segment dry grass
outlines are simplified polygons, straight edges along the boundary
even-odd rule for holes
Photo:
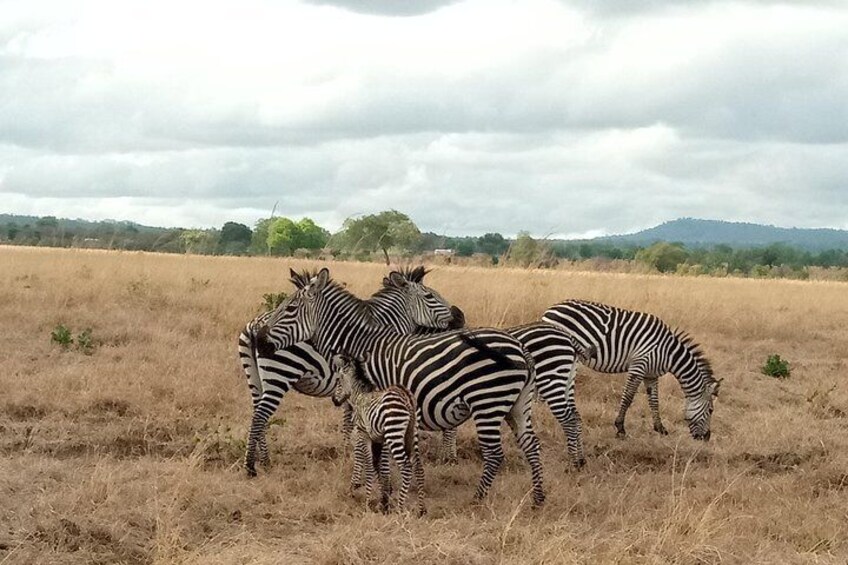
[[[661,379],[663,412],[671,436],[654,435],[643,394],[630,412],[628,441],[616,441],[612,424],[623,377],[581,373],[578,386],[589,460],[583,472],[569,471],[562,435],[545,409],[537,410],[549,498],[540,512],[528,508],[529,475],[512,440],[507,440],[507,463],[486,506],[473,507],[470,502],[480,467],[472,429],[461,429],[459,467],[426,466],[429,515],[423,519],[370,513],[345,491],[350,464],[339,445],[338,413],[330,403],[291,394],[283,405],[284,424],[271,428],[275,468],[251,481],[240,472],[239,460],[249,417],[248,393],[235,358],[235,337],[241,325],[257,312],[263,293],[285,289],[288,267],[307,264],[293,261],[15,248],[0,249],[0,563],[550,563],[844,563],[848,558],[848,328],[848,285],[833,283],[660,277],[442,267],[428,276],[429,283],[465,310],[473,325],[512,325],[536,319],[547,306],[567,297],[582,297],[650,311],[691,331],[702,343],[724,383],[713,422],[713,441],[705,446],[689,439],[682,417],[682,396],[672,377]],[[374,291],[385,269],[377,264],[332,264],[332,274],[361,295]],[[61,322],[77,333],[89,326],[98,345],[91,356],[51,344],[50,331]],[[793,378],[778,382],[757,372],[768,354],[777,352],[792,362]],[[424,453],[433,453],[436,444],[428,437]]]

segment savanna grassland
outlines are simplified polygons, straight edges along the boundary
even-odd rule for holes
[[[250,415],[248,392],[234,350],[240,327],[260,310],[263,293],[289,290],[288,269],[315,265],[301,261],[0,247],[0,563],[441,563],[845,563],[848,559],[848,285],[841,283],[673,277],[439,267],[426,281],[465,311],[471,325],[507,326],[535,320],[548,305],[573,296],[654,312],[671,324],[685,327],[700,341],[723,383],[708,444],[692,441],[683,420],[683,399],[674,377],[660,379],[661,407],[670,436],[655,435],[643,393],[628,413],[628,440],[617,440],[612,423],[625,378],[579,370],[577,400],[583,417],[588,463],[582,471],[570,470],[561,431],[543,405],[534,413],[542,443],[548,501],[541,511],[529,508],[530,475],[511,436],[506,433],[507,461],[485,505],[470,503],[481,467],[472,428],[460,430],[460,465],[451,468],[435,463],[436,437],[424,438],[428,516],[376,515],[348,493],[349,458],[339,438],[340,413],[328,402],[290,393],[270,429],[273,469],[249,480],[239,465]],[[374,291],[387,268],[376,264],[332,263],[332,275],[362,297]],[[92,347],[63,347],[50,340],[57,324],[68,326],[74,338],[90,327]],[[778,381],[758,371],[772,352],[791,361],[792,377]]]

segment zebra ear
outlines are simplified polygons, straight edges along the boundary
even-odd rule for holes
[[[394,271],[389,274],[389,278],[391,285],[400,288],[404,288],[408,283],[405,277],[400,272]]]
[[[724,379],[723,378],[716,381],[710,385],[710,392],[712,397],[717,397],[719,392],[721,383]]]
[[[318,274],[315,278],[313,282],[315,290],[321,290],[326,286],[329,281],[329,270],[325,267],[320,270]]]

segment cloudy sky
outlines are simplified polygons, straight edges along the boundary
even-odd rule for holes
[[[594,235],[632,231],[682,216],[768,223],[784,226],[848,228],[848,3],[839,1],[531,0],[331,0],[153,1],[0,0],[0,212],[100,219],[131,219],[145,224],[213,227],[231,219],[251,225],[272,212],[293,217],[309,216],[329,228],[337,228],[345,217],[392,208],[407,212],[422,229],[448,234],[514,233],[525,228],[537,235]]]

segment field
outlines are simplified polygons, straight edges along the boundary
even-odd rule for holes
[[[485,505],[470,503],[481,465],[471,427],[460,430],[460,465],[450,468],[434,462],[435,436],[424,440],[428,516],[422,518],[372,513],[346,490],[350,463],[339,437],[340,414],[329,401],[289,394],[269,431],[274,467],[251,480],[239,466],[250,415],[248,392],[234,353],[237,332],[261,307],[263,293],[288,290],[287,269],[313,265],[302,261],[0,247],[0,563],[440,563],[846,563],[848,552],[848,287],[845,283],[700,278],[438,267],[426,281],[465,311],[471,325],[508,326],[536,319],[546,307],[569,296],[592,299],[657,313],[671,324],[687,328],[702,344],[723,384],[712,425],[713,439],[707,445],[690,439],[682,414],[683,399],[674,377],[660,379],[661,408],[670,436],[654,434],[644,394],[639,394],[628,416],[628,440],[617,440],[612,423],[625,378],[579,371],[577,400],[583,417],[588,463],[582,471],[570,470],[562,434],[543,405],[534,413],[542,443],[548,501],[541,511],[529,507],[530,474],[508,433],[506,464]],[[387,268],[375,264],[332,263],[332,275],[362,297],[374,291]],[[90,327],[92,347],[63,347],[50,340],[57,324],[68,326],[74,338]],[[772,352],[791,361],[792,377],[779,381],[758,371]]]

